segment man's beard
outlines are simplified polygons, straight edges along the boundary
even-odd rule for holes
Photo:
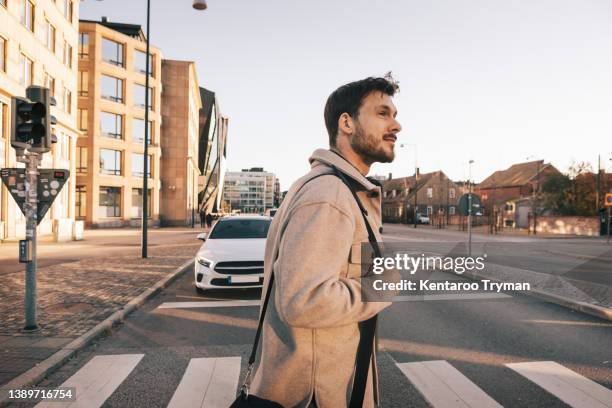
[[[376,162],[385,163],[389,163],[394,160],[395,154],[393,150],[390,153],[384,150],[382,142],[378,141],[373,135],[366,135],[362,127],[356,122],[356,131],[351,139],[351,147],[363,160],[366,164],[370,165]]]

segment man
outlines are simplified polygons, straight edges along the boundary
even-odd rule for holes
[[[379,242],[381,221],[381,188],[365,177],[374,162],[391,162],[394,158],[394,145],[401,127],[396,118],[397,111],[392,101],[398,86],[390,76],[383,78],[368,78],[342,86],[330,95],[325,106],[324,116],[331,150],[317,149],[310,158],[312,170],[292,186],[272,222],[267,240],[264,272],[264,295],[273,272],[275,279],[264,321],[261,345],[249,391],[259,397],[275,401],[285,407],[343,408],[347,406],[350,400],[359,336],[358,322],[367,320],[388,306],[388,302],[361,302],[361,244],[368,241],[368,235],[362,214],[352,193],[339,177],[333,175],[333,167],[337,168],[350,182],[367,211],[367,217]],[[370,368],[363,407],[374,407],[378,402],[376,365],[373,357]]]

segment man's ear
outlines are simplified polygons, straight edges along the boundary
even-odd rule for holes
[[[341,114],[338,120],[338,130],[343,133],[351,135],[354,131],[355,127],[352,117],[347,113],[346,112]]]

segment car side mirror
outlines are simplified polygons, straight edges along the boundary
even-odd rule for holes
[[[206,240],[207,236],[207,234],[205,233],[201,233],[197,235],[197,239],[204,241]]]

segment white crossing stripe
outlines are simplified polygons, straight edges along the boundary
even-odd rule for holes
[[[120,355],[100,355],[93,358],[59,387],[76,387],[76,401],[58,402],[42,402],[36,405],[37,408],[53,408],[57,407],[86,408],[93,408],[100,407],[110,396],[132,371],[144,356],[144,354],[124,354]]]
[[[241,357],[226,357],[224,358],[201,358],[191,359],[183,377],[167,408],[227,408],[235,400],[239,378]]]
[[[503,407],[490,397],[475,384],[446,361],[439,360],[437,361],[430,361],[406,363],[396,363],[398,367],[424,397],[433,408],[499,408]]]
[[[480,293],[451,294],[420,295],[395,296],[392,301],[425,301],[448,300],[476,300],[493,299],[512,298],[512,296],[502,293],[493,293],[484,292]]]
[[[506,364],[507,367],[515,371],[541,387],[573,408],[612,408],[612,390],[609,389],[553,361],[542,361],[540,362],[527,362]]]
[[[260,300],[236,300],[234,301],[209,301],[187,302],[165,302],[157,307],[161,309],[170,308],[202,308],[225,307],[255,306],[260,306]]]

